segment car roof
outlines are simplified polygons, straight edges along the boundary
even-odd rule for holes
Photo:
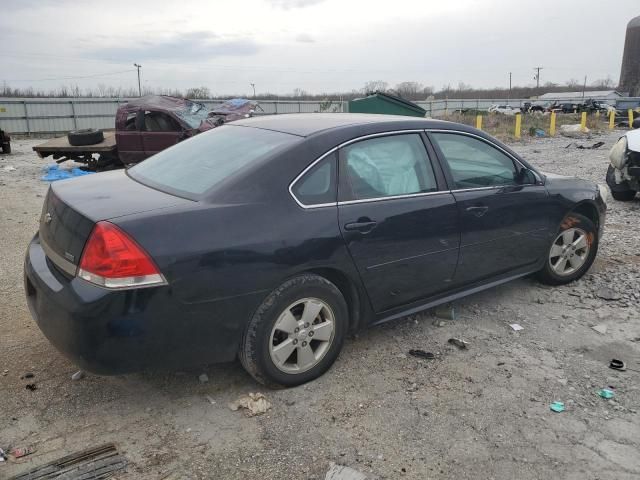
[[[373,124],[382,125],[386,124],[393,129],[399,129],[445,128],[452,124],[448,122],[418,117],[391,115],[344,113],[309,113],[303,114],[266,115],[234,121],[231,125],[235,125],[266,129],[305,137],[329,130],[338,130],[360,125],[369,125]]]

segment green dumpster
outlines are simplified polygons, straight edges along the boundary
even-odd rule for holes
[[[349,102],[349,113],[367,113],[424,117],[427,111],[414,103],[396,96],[381,92],[376,92],[365,97],[353,100]]]

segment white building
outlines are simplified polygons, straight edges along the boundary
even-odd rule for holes
[[[589,91],[567,92],[547,93],[538,97],[538,100],[545,100],[550,101],[554,100],[571,102],[574,101],[579,101],[591,99],[601,100],[605,100],[611,103],[624,95],[614,90],[605,90],[603,91]]]

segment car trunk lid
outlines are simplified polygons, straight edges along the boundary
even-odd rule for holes
[[[113,171],[59,182],[52,184],[46,196],[40,220],[39,235],[41,244],[48,258],[65,273],[74,276],[85,244],[96,222],[169,207],[192,202],[145,186],[129,178],[124,171]]]

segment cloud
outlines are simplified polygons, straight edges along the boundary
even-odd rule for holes
[[[87,56],[96,59],[100,59],[115,62],[142,62],[146,61],[203,60],[219,57],[247,56],[252,55],[260,51],[260,47],[252,38],[225,38],[208,31],[181,33],[168,39],[154,40],[145,39],[141,40],[135,39],[126,39],[126,45],[98,48],[87,52]]]
[[[295,41],[301,43],[315,43],[315,39],[310,35],[306,33],[300,33],[295,37]]]
[[[322,3],[327,0],[268,0],[270,4],[274,7],[279,8],[286,10],[294,9],[299,8],[304,8],[316,5]]]

